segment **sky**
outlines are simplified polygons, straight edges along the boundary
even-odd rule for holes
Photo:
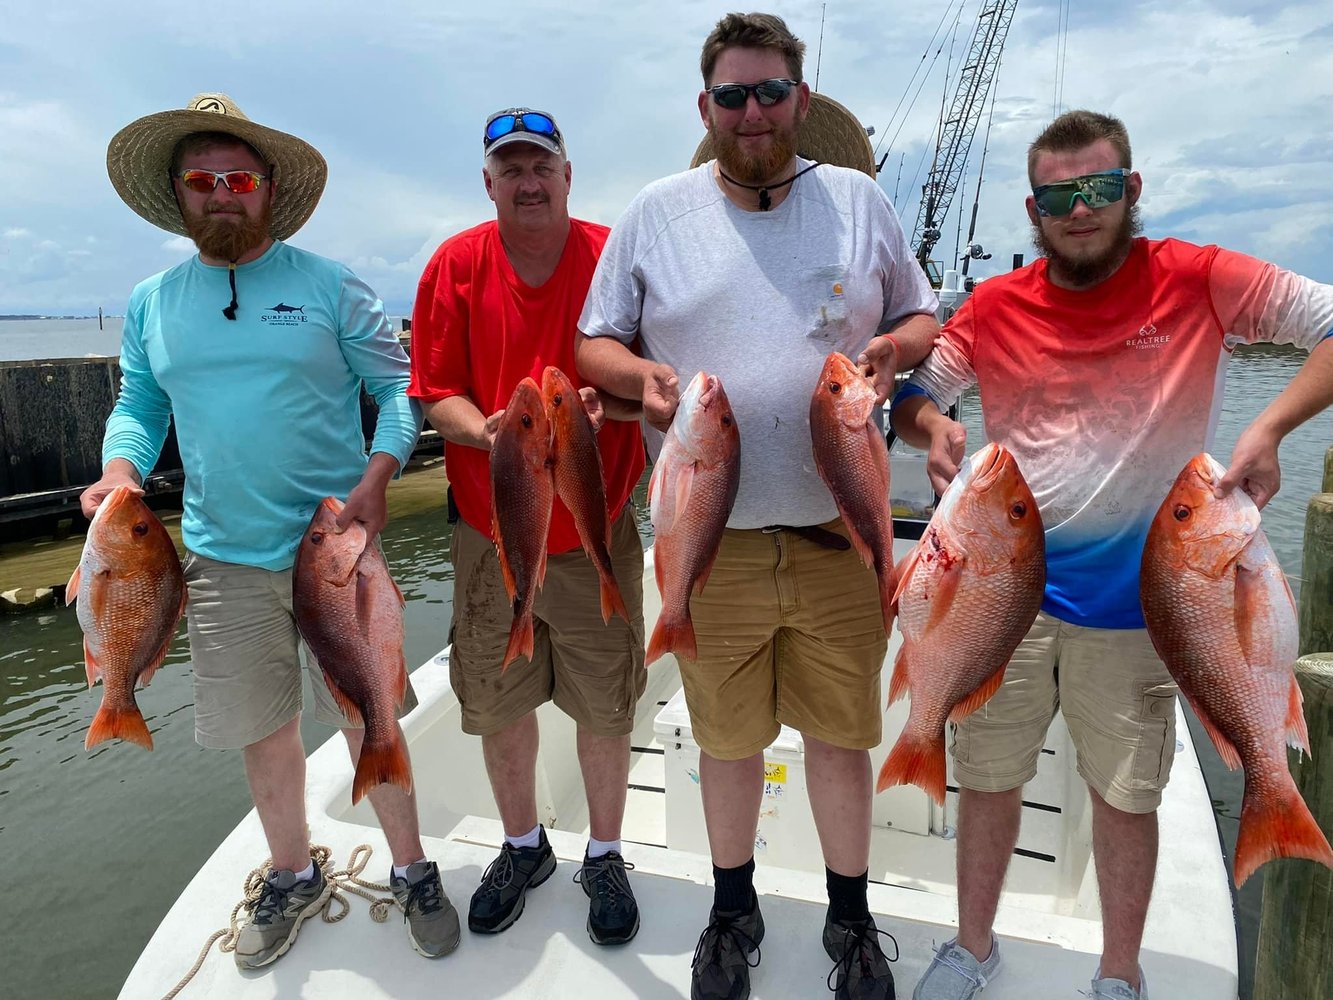
[[[190,242],[150,226],[120,201],[105,174],[106,144],[121,127],[146,114],[183,106],[196,92],[225,91],[254,120],[301,136],[322,151],[331,171],[316,215],[290,242],[346,263],[380,293],[392,315],[409,313],[420,272],[443,238],[494,216],[481,179],[481,129],[489,112],[520,104],[554,113],[566,137],[573,169],[572,214],[612,226],[634,194],[652,179],[686,168],[703,129],[696,107],[701,42],[730,5],[716,2],[491,0],[483,3],[314,0],[199,5],[143,0],[128,5],[76,0],[6,0],[6,30],[0,37],[0,314],[120,314],[134,284],[193,253]],[[993,117],[981,120],[969,163],[985,162],[975,238],[993,258],[970,262],[978,278],[1009,269],[1013,253],[1033,254],[1024,208],[1026,147],[1056,112],[1082,106],[1124,119],[1144,181],[1144,233],[1221,244],[1333,284],[1333,5],[1325,0],[1279,4],[1229,0],[1106,3],[1019,0],[996,81]],[[806,80],[856,113],[885,161],[878,182],[891,194],[911,238],[940,113],[982,2],[910,3],[891,0],[774,1],[769,5],[807,45]],[[935,254],[952,265],[960,210],[970,216],[977,171],[970,169]]]

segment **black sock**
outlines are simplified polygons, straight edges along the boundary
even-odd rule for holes
[[[838,874],[826,867],[826,881],[830,904],[830,917],[835,922],[848,922],[864,920],[870,916],[867,899],[868,871],[858,876],[846,876]]]
[[[733,912],[749,912],[753,907],[755,897],[753,887],[754,861],[752,857],[746,864],[735,868],[720,868],[714,865],[715,895],[714,909],[718,911]]]

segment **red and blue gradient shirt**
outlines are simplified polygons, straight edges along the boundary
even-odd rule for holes
[[[518,382],[530,375],[540,386],[546,365],[558,366],[578,388],[584,385],[576,370],[574,356],[578,321],[594,270],[610,230],[605,226],[574,219],[560,261],[551,277],[537,289],[523,283],[510,264],[494,220],[446,239],[429,262],[419,284],[412,325],[411,380],[407,394],[427,404],[454,396],[467,396],[486,416],[506,406]],[[613,521],[627,502],[646,464],[639,423],[607,420],[597,435],[609,511]],[[446,470],[462,520],[488,537],[493,536],[488,452],[448,441],[445,446]],[[572,516],[557,497],[548,536],[548,551],[554,554],[578,549],[580,542]]]
[[[1333,331],[1333,289],[1256,259],[1217,247],[1139,238],[1118,272],[1090,290],[1069,291],[1049,282],[1046,260],[983,282],[942,331],[932,351],[894,401],[924,392],[944,411],[973,383],[978,387],[986,436],[1012,450],[1039,504],[1046,532],[1047,580],[1043,609],[1059,619],[1094,628],[1142,628],[1138,570],[1148,527],[1176,476],[1193,455],[1211,448],[1223,401],[1225,370],[1236,344],[1266,342],[1312,349]]]

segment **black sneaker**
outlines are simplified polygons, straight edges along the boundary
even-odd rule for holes
[[[628,879],[627,871],[634,868],[634,864],[627,864],[618,852],[611,852],[595,859],[584,858],[582,867],[572,879],[581,884],[590,901],[587,929],[592,941],[600,945],[624,944],[633,939],[638,932],[640,923],[639,910]]]
[[[537,846],[532,848],[517,848],[506,841],[502,845],[500,854],[485,871],[480,885],[471,898],[468,920],[469,930],[479,933],[497,933],[506,929],[522,915],[527,891],[538,886],[548,879],[557,866],[555,857],[542,828]]]
[[[878,930],[872,916],[860,921],[834,922],[826,914],[823,941],[826,952],[835,964],[828,978],[828,988],[835,993],[836,1000],[895,1000],[896,995],[894,981],[888,962],[898,960],[898,947],[895,939],[886,932]],[[886,957],[878,941],[879,934],[887,937],[893,944],[895,953],[892,960]]]
[[[759,946],[764,936],[764,925],[756,897],[753,907],[748,911],[710,911],[709,924],[700,936],[692,962],[691,977],[691,1000],[747,1000],[750,996],[749,970],[758,965],[760,960]]]

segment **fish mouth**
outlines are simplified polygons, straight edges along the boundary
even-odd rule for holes
[[[119,507],[123,505],[129,497],[139,495],[132,487],[125,485],[115,487],[104,499],[97,509],[91,523],[96,524],[101,520],[105,518],[109,519]]]
[[[973,457],[974,467],[973,482],[974,488],[983,489],[989,487],[998,479],[1013,460],[1012,454],[1004,446],[991,442]]]

